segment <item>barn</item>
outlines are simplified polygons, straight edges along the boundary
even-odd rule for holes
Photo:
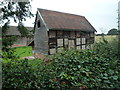
[[[6,37],[16,36],[17,40],[12,46],[13,47],[26,46],[33,40],[33,32],[32,34],[33,30],[33,27],[26,27],[26,29],[27,29],[29,33],[28,36],[24,36],[24,38],[19,31],[17,27],[18,26],[9,26],[8,30],[7,30],[5,38]],[[3,36],[3,38],[4,38],[4,37]]]
[[[37,11],[35,22],[34,29],[35,29],[34,40],[34,52],[40,54],[46,55],[50,55],[54,54],[60,50],[63,49],[78,49],[76,50],[83,49],[87,49],[91,48],[91,46],[94,42],[94,38],[96,30],[95,29],[85,17],[83,16],[71,14],[55,11],[42,9],[38,8]]]

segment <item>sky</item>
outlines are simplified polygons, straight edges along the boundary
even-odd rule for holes
[[[86,18],[93,26],[97,31],[97,33],[107,33],[108,31],[109,30],[113,28],[117,28],[117,23],[118,19],[117,21],[118,16],[117,12],[118,6],[118,1],[120,0],[32,0],[31,2],[32,10],[33,14],[37,14],[36,13],[37,8],[39,8],[51,10],[62,12],[74,14],[79,15],[85,16]],[[28,21],[24,22],[26,26],[34,26],[35,17],[31,19],[27,19],[27,20]]]

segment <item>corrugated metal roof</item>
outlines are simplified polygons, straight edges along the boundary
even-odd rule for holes
[[[88,31],[92,31],[92,32],[96,31],[95,29],[88,21],[84,16],[82,16],[71,14],[59,12],[50,10],[40,9],[38,7],[38,10],[42,16],[42,17],[44,20],[46,24],[49,29],[54,29],[58,30],[56,29],[63,30],[77,30]]]

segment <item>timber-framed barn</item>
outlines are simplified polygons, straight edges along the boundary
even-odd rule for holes
[[[72,49],[70,48],[79,49],[87,49],[91,47],[91,46],[94,42],[94,38],[96,30],[95,29],[85,17],[83,16],[71,14],[55,11],[50,10],[40,9],[38,7],[35,22],[34,28],[35,32],[34,37],[34,52],[37,53],[45,55],[49,55],[54,54],[57,52],[59,52],[59,50],[63,48],[66,49]]]

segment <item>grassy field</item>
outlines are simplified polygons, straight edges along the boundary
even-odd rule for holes
[[[114,52],[118,52],[118,47],[119,49],[118,42],[118,36],[116,35],[106,35],[108,36],[104,36],[104,37],[108,42],[110,46],[114,49]],[[102,42],[103,41],[102,36],[95,36],[95,43]]]
[[[22,47],[18,47],[14,48],[15,50],[15,55],[18,56],[22,57],[27,56],[32,56],[32,47],[30,46],[24,46]]]
[[[106,35],[108,36],[104,36],[107,41],[109,42],[113,41],[117,41],[118,40],[117,35]],[[103,40],[102,37],[103,36],[95,36],[95,42],[99,42]]]

